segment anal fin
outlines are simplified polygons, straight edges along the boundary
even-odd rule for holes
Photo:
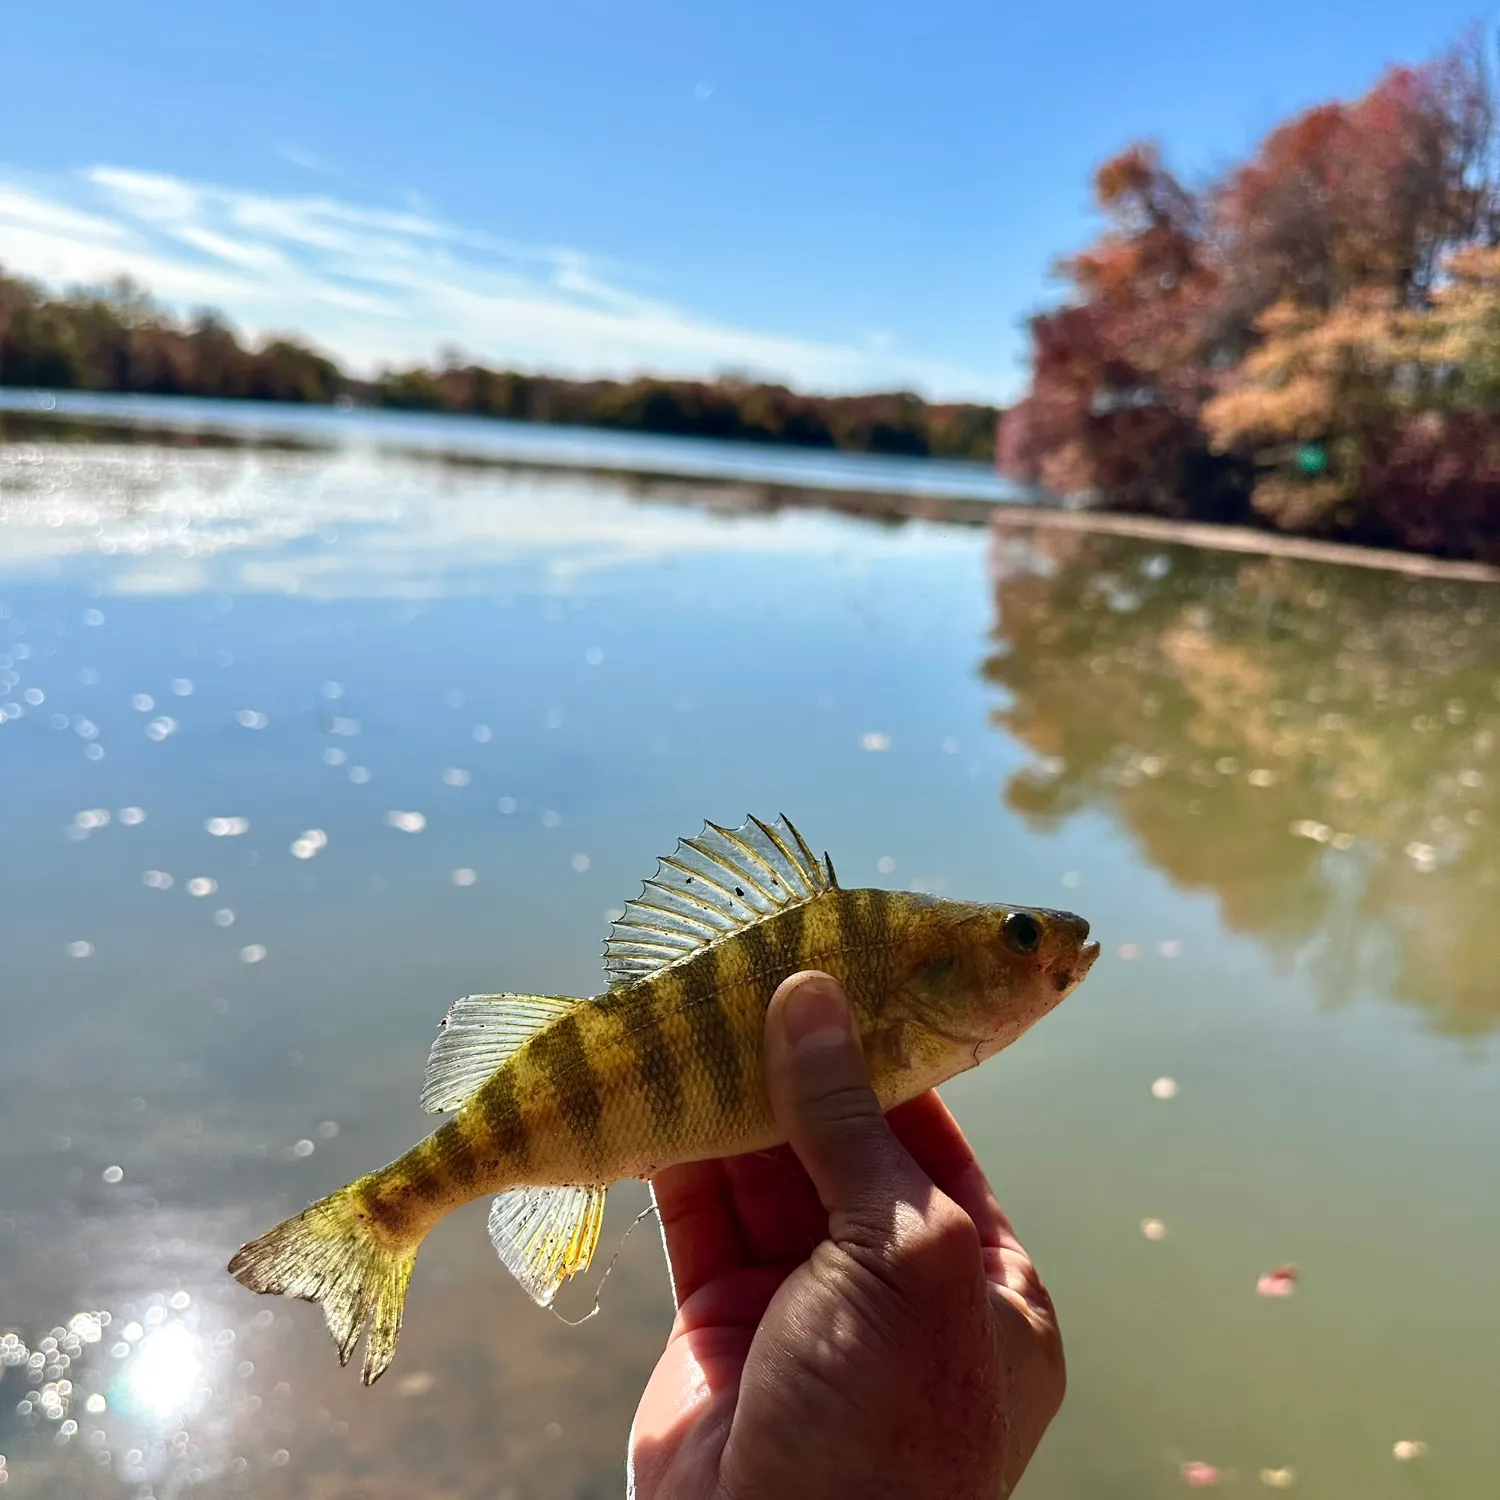
[[[501,1261],[539,1306],[548,1307],[565,1280],[589,1267],[600,1236],[607,1188],[601,1185],[519,1188],[495,1198],[488,1220],[489,1235]]]

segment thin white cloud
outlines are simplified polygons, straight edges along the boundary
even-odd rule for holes
[[[439,347],[458,346],[485,363],[582,375],[626,375],[646,370],[688,376],[734,371],[827,391],[909,387],[934,395],[974,396],[993,384],[973,371],[907,354],[887,340],[856,337],[843,346],[727,324],[631,289],[621,268],[577,249],[520,244],[446,221],[432,212],[391,210],[342,200],[325,193],[276,196],[100,164],[68,178],[23,181],[0,170],[0,258],[8,270],[56,284],[98,283],[126,273],[180,311],[212,303],[252,335],[294,329],[367,375],[382,365],[430,360]]]
[[[9,225],[98,239],[123,238],[123,231],[116,223],[95,216],[83,214],[17,189],[0,187],[0,219]]]
[[[284,142],[275,147],[276,154],[288,162],[305,170],[326,174],[331,174],[336,170],[334,164],[328,159],[294,143]]]

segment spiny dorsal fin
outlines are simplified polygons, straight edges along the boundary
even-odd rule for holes
[[[605,970],[611,990],[682,959],[721,938],[836,886],[832,865],[826,854],[821,865],[797,829],[783,816],[768,824],[754,817],[733,831],[707,821],[700,836],[681,840],[672,854],[660,859],[653,877],[645,881],[641,896],[627,903],[622,917],[613,926],[605,950]]]
[[[538,1032],[581,1002],[572,998],[509,994],[467,996],[455,1002],[444,1019],[439,1036],[432,1047],[426,1067],[421,1103],[427,1112],[440,1113],[458,1109],[504,1063]]]

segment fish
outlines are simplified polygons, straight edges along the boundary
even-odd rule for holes
[[[504,993],[466,996],[453,1003],[430,1050],[421,1098],[425,1110],[452,1117],[397,1160],[354,1181],[239,1249],[227,1268],[247,1289],[319,1302],[344,1366],[365,1336],[362,1382],[372,1385],[394,1358],[406,1293],[422,1239],[446,1213],[494,1193],[487,1229],[498,1257],[537,1304],[547,1308],[567,1280],[588,1268],[599,1240],[607,1188],[617,1180],[652,1177],[667,1166],[774,1148],[786,1139],[773,1118],[763,1068],[763,1020],[772,993],[792,973],[815,968],[836,977],[848,995],[879,1104],[886,1111],[983,1062],[1016,1040],[1082,982],[1100,951],[1083,917],[1052,909],[957,901],[922,893],[840,887],[828,853],[820,860],[785,815],[769,823],[753,817],[733,830],[710,822],[664,857],[612,927],[605,946],[606,990],[589,998]]]

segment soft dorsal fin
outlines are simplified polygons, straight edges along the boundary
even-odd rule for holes
[[[455,1002],[445,1017],[426,1066],[421,1104],[428,1112],[439,1113],[458,1109],[492,1074],[539,1031],[582,1002],[572,998],[511,994],[467,996]]]
[[[783,816],[769,824],[751,816],[739,829],[729,830],[708,821],[698,837],[681,839],[673,853],[660,859],[655,874],[644,882],[642,895],[626,904],[623,915],[613,926],[605,950],[605,970],[611,990],[682,959],[733,932],[837,886],[832,864],[826,853],[820,863],[795,827]]]

